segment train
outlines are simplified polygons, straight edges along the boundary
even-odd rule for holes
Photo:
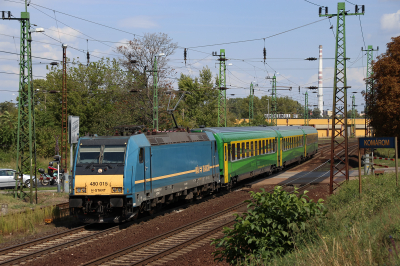
[[[127,136],[97,136],[80,138],[75,152],[69,199],[70,214],[87,223],[120,223],[137,218],[140,213],[161,210],[165,205],[181,200],[192,200],[222,189],[230,189],[239,181],[262,174],[268,174],[282,169],[293,163],[300,163],[316,154],[318,147],[318,135],[315,127],[301,126],[260,127],[221,127],[192,129],[188,132],[149,132]]]

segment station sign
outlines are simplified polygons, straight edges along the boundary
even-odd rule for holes
[[[395,170],[396,182],[396,186],[398,186],[398,154],[397,137],[367,137],[363,138],[358,138],[359,142],[358,154],[359,166],[358,172],[359,176],[359,192],[361,196],[362,187],[361,176],[361,150],[362,148],[366,149],[387,148],[394,148],[395,150]]]
[[[69,116],[68,119],[69,138],[68,139],[70,144],[78,143],[79,137],[79,116]]]
[[[372,137],[369,137],[365,138],[359,138],[359,148],[375,149],[378,148],[395,148],[395,137],[376,137],[378,138]]]

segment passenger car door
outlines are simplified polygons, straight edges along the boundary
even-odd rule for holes
[[[145,181],[145,192],[147,197],[147,193],[150,197],[152,190],[152,186],[151,177],[152,173],[151,168],[151,147],[145,147],[144,158],[145,176],[144,175]]]

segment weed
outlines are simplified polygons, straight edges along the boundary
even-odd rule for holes
[[[294,237],[296,245],[294,251],[281,256],[276,255],[269,264],[274,265],[389,265],[398,265],[400,261],[400,206],[400,189],[396,187],[394,174],[387,174],[378,178],[371,176],[362,178],[363,193],[360,198],[358,194],[358,180],[351,181],[343,185],[338,193],[328,198],[326,205],[328,211],[326,220],[313,230],[314,234],[298,234]],[[259,260],[246,265],[263,265],[265,261]]]

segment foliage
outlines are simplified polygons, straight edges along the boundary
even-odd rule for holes
[[[318,108],[314,108],[314,110],[313,110],[311,115],[310,118],[321,118],[322,116],[321,117],[321,112]]]
[[[183,126],[192,128],[196,126],[203,125],[208,127],[217,126],[217,108],[218,104],[217,100],[219,91],[212,86],[212,77],[211,70],[207,67],[206,67],[199,71],[199,77],[191,78],[190,76],[182,74],[181,75],[178,81],[178,86],[180,90],[188,92],[185,96],[182,104],[177,109],[177,113],[185,112],[185,117],[179,118],[179,120]]]
[[[128,42],[127,46],[119,46],[115,52],[122,54],[124,58],[120,60],[121,65],[130,73],[135,77],[134,83],[136,84],[133,95],[125,95],[118,107],[121,114],[126,113],[131,117],[135,117],[135,123],[148,126],[152,126],[153,116],[153,109],[154,105],[153,100],[155,76],[157,78],[159,115],[159,128],[164,129],[171,126],[170,116],[166,113],[166,109],[168,102],[168,97],[166,97],[165,92],[172,89],[172,83],[168,77],[175,76],[176,73],[174,69],[168,65],[170,56],[174,53],[177,47],[177,43],[172,42],[172,39],[166,33],[145,33],[142,38],[135,38]],[[128,108],[129,112],[125,112]],[[161,53],[165,55],[160,56]]]
[[[5,113],[0,114],[0,149],[6,150],[11,148],[16,142],[16,135],[17,121],[16,117],[11,115],[8,111],[3,112]]]
[[[396,183],[396,176],[392,173],[378,177],[372,176],[362,178],[362,197],[359,196],[358,180],[353,180],[342,185],[338,193],[328,198],[326,205],[328,211],[326,220],[313,229],[313,233],[295,235],[296,250],[281,256],[277,256],[267,263],[271,265],[385,265],[398,265],[400,261],[400,210],[399,206],[400,200],[400,190]],[[248,265],[264,265],[264,261],[258,260],[254,263],[248,263]]]
[[[298,195],[297,189],[293,195],[285,191],[278,185],[271,194],[262,189],[262,192],[250,192],[253,199],[248,206],[248,211],[242,215],[236,215],[236,222],[232,228],[224,228],[224,237],[213,240],[212,244],[216,246],[217,250],[214,254],[215,260],[225,260],[229,263],[234,263],[248,257],[261,257],[268,260],[277,255],[282,255],[294,248],[293,235],[296,232],[304,232],[308,228],[310,219],[320,222],[325,215],[326,211],[321,199],[316,203],[311,200],[304,194]]]
[[[367,114],[371,117],[371,124],[377,136],[396,136],[400,139],[400,118],[399,114],[400,106],[400,36],[392,38],[392,41],[388,43],[386,53],[379,55],[377,60],[373,65],[373,76],[372,76],[374,83],[373,88],[373,92],[368,95],[365,95],[367,104],[371,107],[367,110]]]

